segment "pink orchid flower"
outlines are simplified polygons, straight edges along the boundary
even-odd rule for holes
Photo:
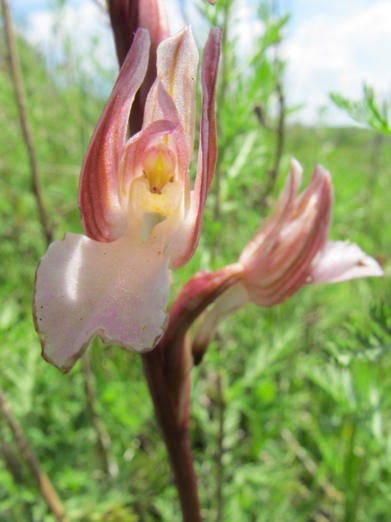
[[[97,335],[104,341],[138,352],[144,352],[153,348],[162,336],[167,322],[166,306],[169,294],[169,269],[177,269],[188,262],[197,247],[205,203],[214,172],[217,150],[216,142],[215,91],[221,43],[222,29],[212,28],[204,50],[201,69],[202,99],[198,164],[194,190],[190,190],[189,165],[192,154],[195,126],[195,95],[198,54],[190,27],[163,41],[157,50],[157,77],[147,97],[142,131],[126,140],[128,118],[135,95],[143,81],[148,65],[150,37],[146,29],[138,29],[111,95],[91,139],[82,168],[79,189],[79,205],[86,236],[68,233],[63,240],[54,242],[43,257],[37,270],[34,303],[35,324],[41,340],[44,358],[64,371],[69,371],[84,351],[93,337]]]
[[[303,285],[340,282],[355,278],[385,275],[377,261],[365,254],[357,245],[341,241],[327,241],[328,237],[332,206],[332,186],[329,172],[319,165],[316,166],[310,183],[306,190],[298,196],[301,180],[302,170],[297,160],[292,160],[289,175],[272,214],[261,227],[255,236],[244,249],[237,265],[233,265],[240,278],[216,300],[212,309],[207,313],[194,341],[192,352],[203,355],[219,321],[224,317],[250,302],[262,307],[271,307],[288,299],[296,293]]]

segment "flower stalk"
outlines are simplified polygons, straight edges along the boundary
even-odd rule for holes
[[[188,428],[187,424],[180,423],[177,416],[165,370],[165,355],[161,346],[157,346],[153,351],[142,355],[144,370],[154,406],[156,417],[164,439],[176,485],[183,515],[183,522],[202,522],[197,483],[197,477],[195,473]]]

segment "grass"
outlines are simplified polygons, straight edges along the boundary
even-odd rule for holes
[[[224,522],[385,522],[389,521],[391,459],[389,290],[387,277],[383,280],[358,280],[335,285],[304,288],[288,302],[267,310],[250,305],[222,324],[200,367],[193,370],[191,432],[205,520],[217,520],[216,493],[222,481]],[[0,261],[0,330],[1,334],[0,377],[12,409],[65,504],[71,520],[83,522],[180,521],[175,489],[137,355],[95,342],[90,349],[98,412],[110,438],[110,455],[118,467],[118,474],[110,478],[102,470],[102,461],[88,409],[80,363],[66,377],[41,359],[39,342],[32,326],[31,307],[34,272],[45,247],[30,186],[28,167],[7,72],[3,63],[0,73],[0,119],[3,137],[0,147]],[[316,161],[332,172],[335,194],[332,239],[351,239],[380,261],[388,273],[391,230],[389,207],[391,150],[390,139],[361,128],[312,128],[286,127],[286,144],[276,188],[267,200],[272,203],[282,185],[291,155],[303,164],[306,184]],[[271,95],[266,89],[248,98],[241,85],[239,101],[229,89],[220,107],[224,126],[220,134],[221,220],[215,220],[216,192],[214,188],[208,202],[200,247],[191,262],[173,276],[172,297],[197,270],[209,270],[234,262],[266,213],[259,200],[273,149],[273,135],[261,128],[252,110],[256,99]],[[78,88],[72,89],[57,85],[33,50],[21,42],[21,51],[35,133],[45,199],[57,240],[67,231],[81,232],[77,203],[78,168],[104,101]],[[8,427],[0,421],[0,522],[53,521],[18,453]],[[238,111],[232,116],[232,104],[237,103]]]

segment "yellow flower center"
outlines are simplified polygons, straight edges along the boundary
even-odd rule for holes
[[[149,183],[149,188],[152,193],[161,194],[164,187],[170,182],[174,182],[175,166],[175,157],[172,151],[168,147],[163,144],[159,144],[159,145],[152,147],[146,151],[143,161],[143,172]]]
[[[140,237],[143,242],[147,242],[152,232],[159,224],[159,230],[167,236],[173,234],[183,219],[183,187],[180,181],[175,180],[176,156],[165,144],[161,143],[148,148],[143,155],[142,164],[143,175],[139,176],[132,181],[129,199],[132,209],[135,213],[139,222],[140,230]]]

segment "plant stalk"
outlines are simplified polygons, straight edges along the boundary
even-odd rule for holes
[[[179,422],[169,388],[164,369],[164,351],[158,345],[155,349],[148,353],[142,355],[144,370],[154,406],[156,415],[168,453],[172,471],[174,475],[183,516],[183,522],[202,522],[200,502],[198,494],[197,479],[195,472],[187,424]]]

